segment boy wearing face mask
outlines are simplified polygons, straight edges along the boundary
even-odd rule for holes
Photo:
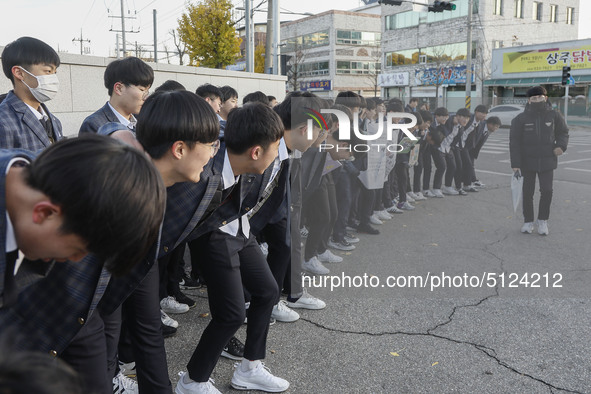
[[[56,72],[60,64],[59,56],[49,45],[37,39],[29,37],[22,37],[4,47],[2,54],[2,66],[4,74],[12,81],[13,88],[0,105],[0,148],[19,148],[31,151],[42,150],[62,138],[62,127],[60,122],[48,109],[44,103],[54,98],[58,91],[59,83]]]
[[[547,101],[547,93],[545,88],[541,86],[531,87],[527,92],[528,103],[524,111],[512,120],[510,132],[510,152],[511,166],[514,172],[523,176],[523,205],[524,224],[521,229],[521,233],[532,233],[534,229],[534,213],[533,198],[537,176],[540,186],[540,199],[537,219],[538,233],[542,235],[548,235],[548,221],[552,196],[553,171],[557,168],[558,157],[566,151],[569,138],[568,132],[569,130],[561,114],[554,110]]]

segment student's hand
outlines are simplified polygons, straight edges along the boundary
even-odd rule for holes
[[[554,152],[555,156],[560,156],[565,152],[561,149],[563,148],[558,147],[556,148],[555,148],[553,152]]]

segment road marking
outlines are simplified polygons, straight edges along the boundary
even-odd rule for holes
[[[568,170],[577,171],[587,172],[591,172],[591,170],[584,169],[580,169],[567,167],[564,169]]]
[[[506,159],[508,160],[504,160],[498,161],[501,163],[510,163],[511,162],[510,159]]]
[[[584,151],[580,151],[577,153],[587,153],[591,152],[591,150],[588,150]]]
[[[504,154],[507,152],[495,151],[483,150],[485,149],[481,150],[481,153],[496,154]]]
[[[512,176],[513,174],[502,173],[496,172],[491,171],[481,170],[476,169],[475,171],[484,173],[497,175],[508,176]]]
[[[565,164],[574,163],[578,162],[589,161],[591,160],[591,158],[588,158],[584,159],[572,160],[568,161],[560,162],[558,163],[562,165]]]

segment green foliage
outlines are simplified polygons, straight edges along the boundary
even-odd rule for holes
[[[213,68],[223,68],[228,65],[234,64],[240,53],[240,40],[235,29],[231,14],[232,4],[230,0],[205,0],[197,5],[189,4],[185,13],[181,16],[177,30],[180,38],[186,45],[191,64]]]

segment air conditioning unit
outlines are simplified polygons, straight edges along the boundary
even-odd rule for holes
[[[426,64],[427,62],[427,55],[419,55],[419,64]]]

